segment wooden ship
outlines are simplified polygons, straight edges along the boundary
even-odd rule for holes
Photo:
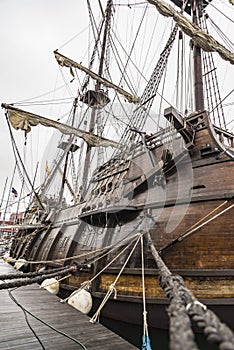
[[[234,328],[234,220],[234,134],[227,130],[211,52],[221,56],[229,65],[234,63],[234,54],[209,35],[205,26],[206,8],[211,4],[205,0],[190,0],[185,3],[179,0],[173,0],[175,6],[159,0],[149,0],[143,7],[173,19],[174,25],[161,54],[155,60],[155,68],[139,94],[129,93],[123,80],[128,76],[125,67],[119,83],[113,83],[108,68],[108,60],[114,37],[111,27],[114,15],[114,1],[108,0],[106,8],[101,8],[101,25],[94,28],[96,38],[89,68],[55,51],[56,62],[75,77],[82,73],[85,77],[73,104],[70,123],[61,123],[21,109],[16,105],[2,104],[13,127],[28,132],[37,124],[56,128],[61,131],[60,155],[44,182],[38,189],[32,188],[33,198],[25,214],[23,224],[16,225],[19,231],[11,247],[10,256],[14,259],[23,259],[24,265],[32,271],[45,267],[49,269],[87,261],[79,272],[60,281],[60,295],[68,296],[87,281],[92,281],[89,289],[93,299],[93,313],[97,309],[115,279],[119,276],[116,286],[117,298],[112,294],[101,312],[102,316],[134,324],[142,324],[142,270],[141,249],[144,255],[145,288],[149,327],[168,328],[168,321],[165,309],[169,303],[158,283],[158,271],[148,245],[137,245],[133,252],[130,243],[135,242],[137,235],[149,232],[156,248],[170,270],[181,275],[186,285],[196,297],[213,310],[230,326]],[[188,34],[194,65],[193,70],[194,80],[193,110],[181,111],[168,103],[163,113],[165,122],[163,126],[150,128],[150,133],[145,132],[144,126],[149,115],[167,66],[170,62],[170,55],[175,41],[180,39]],[[115,139],[104,132],[105,120],[114,114],[110,106],[112,92],[127,104],[133,105],[121,136]],[[68,170],[70,159],[81,153],[82,175],[79,179],[81,186],[74,188],[69,180]],[[49,198],[47,192],[57,172],[60,177],[57,198]],[[78,111],[81,105],[86,107],[90,112],[86,129],[79,128],[81,117]],[[73,198],[73,205],[66,205],[64,199],[67,190]],[[98,167],[91,167],[93,152],[97,152]],[[97,55],[99,64],[96,70],[92,64]],[[102,156],[105,149],[110,153],[106,159]],[[96,257],[103,253],[102,259]],[[203,58],[206,64],[202,65]]]

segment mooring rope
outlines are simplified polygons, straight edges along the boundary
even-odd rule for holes
[[[234,350],[234,335],[230,328],[219,320],[219,318],[210,310],[206,306],[199,302],[188,288],[184,284],[182,277],[178,275],[173,275],[167,267],[159,255],[154,245],[149,232],[146,233],[146,238],[159,271],[159,278],[160,284],[165,293],[170,300],[170,305],[168,309],[168,312],[170,320],[170,350],[177,350],[182,349],[186,350],[198,349],[194,341],[194,335],[191,328],[190,316],[194,320],[198,327],[203,329],[204,334],[208,341],[219,344],[220,350]]]
[[[146,300],[145,289],[145,283],[144,264],[144,249],[143,234],[141,237],[141,252],[142,270],[142,288],[143,306],[143,331],[142,342],[142,346],[141,350],[152,350],[149,336],[147,320]]]
[[[114,299],[118,298],[117,297],[117,291],[115,287],[116,283],[117,283],[119,278],[123,271],[130,258],[135,250],[136,247],[139,241],[141,236],[139,236],[128,256],[123,265],[121,268],[121,269],[114,281],[109,287],[109,288],[104,298],[101,303],[96,312],[90,320],[91,323],[94,323],[98,321],[99,319],[100,313],[102,309],[108,300],[112,293],[114,293]]]
[[[50,286],[54,285],[56,282],[54,281],[50,282],[47,282],[49,283],[40,286],[41,289],[45,289]],[[65,276],[55,280],[58,282],[59,282],[72,276],[72,274],[67,274],[69,275],[65,275]]]
[[[32,264],[46,264],[64,262],[73,260],[78,259],[84,257],[86,257],[95,253],[109,252],[111,248],[117,248],[125,244],[124,242],[132,240],[132,239],[138,235],[135,234],[131,235],[137,228],[140,224],[140,221],[138,224],[134,229],[128,236],[129,237],[124,238],[121,240],[112,245],[111,245],[94,250],[77,255],[64,258],[57,259],[51,260],[28,261],[27,262],[27,263]],[[95,258],[97,257],[96,255]]]
[[[202,218],[186,230],[186,231],[175,238],[170,242],[158,251],[161,256],[161,253],[178,242],[181,242],[182,240],[190,235],[207,224],[226,212],[234,207],[234,204],[232,204],[220,212],[214,215],[210,218],[208,220],[204,221],[206,219],[211,215],[213,214],[219,209],[223,206],[229,202],[226,200],[207,214]]]
[[[64,267],[62,267],[51,270],[47,270],[39,271],[24,273],[16,273],[0,275],[0,280],[5,280],[18,279],[31,277],[42,276],[47,275],[52,273],[61,272],[68,269],[68,267],[66,266]],[[24,263],[27,264],[27,261]]]
[[[65,302],[67,301],[73,296],[83,289],[90,289],[91,286],[93,281],[101,274],[116,260],[130,247],[137,238],[139,239],[140,234],[139,233],[135,236],[137,237],[133,240],[116,255],[111,261],[107,264],[97,273],[89,280],[83,282],[78,290],[76,290],[69,296],[61,301],[61,302]]]
[[[33,278],[17,279],[17,275],[15,276],[16,280],[12,282],[4,282],[1,284],[0,285],[0,290],[5,289],[24,286],[36,283],[40,283],[44,281],[45,279],[54,277],[59,276],[63,277],[64,276],[70,273],[70,272],[73,273],[77,271],[78,267],[77,265],[73,265],[63,270],[63,271],[51,273],[43,276],[38,276]]]

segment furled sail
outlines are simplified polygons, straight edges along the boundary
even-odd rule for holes
[[[56,51],[54,53],[57,61],[59,65],[71,68],[78,68],[103,85],[109,88],[113,88],[116,91],[124,96],[130,103],[134,103],[136,104],[140,102],[140,100],[138,97],[134,96],[127,92],[123,89],[109,81],[90,70],[82,65],[62,55]]]
[[[40,124],[49,127],[53,127],[65,134],[72,134],[83,139],[85,141],[92,147],[101,146],[107,147],[109,146],[118,148],[120,145],[119,143],[108,139],[73,127],[41,116],[28,112],[22,110],[11,106],[12,105],[2,104],[3,108],[7,109],[8,115],[11,123],[14,128],[23,130],[27,133],[31,131],[31,127]]]
[[[167,17],[172,17],[179,26],[184,33],[191,37],[194,43],[200,47],[205,51],[217,52],[223,59],[228,61],[232,64],[234,64],[234,54],[227,49],[221,44],[216,41],[213,37],[208,34],[204,32],[195,24],[191,22],[183,15],[179,12],[173,9],[173,7],[166,3],[162,0],[148,0],[148,2],[152,4],[156,7],[160,14]]]

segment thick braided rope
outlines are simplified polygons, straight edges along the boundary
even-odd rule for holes
[[[165,271],[161,271],[160,278],[160,284],[167,296],[170,300],[170,304],[168,309],[168,313],[170,322],[170,350],[181,350],[179,349],[188,350],[197,350],[198,348],[195,342],[194,338],[194,334],[191,325],[191,321],[186,309],[186,304],[184,300],[184,292],[182,286],[180,282],[181,277],[172,275],[165,274]],[[193,300],[191,295],[186,295],[189,301]]]
[[[188,313],[196,323],[198,327],[202,328],[204,333],[207,338],[208,342],[220,344],[219,345],[220,350],[234,350],[234,335],[230,328],[225,324],[221,322],[214,312],[206,308],[199,302],[195,301],[187,305],[187,309]]]
[[[8,280],[25,278],[32,277],[42,276],[47,275],[52,273],[61,272],[65,270],[67,271],[67,267],[68,269],[67,265],[66,267],[61,267],[56,269],[50,270],[45,270],[32,272],[24,273],[17,273],[17,272],[10,274],[4,274],[0,275],[0,280]],[[27,264],[27,261],[24,263]]]
[[[77,270],[77,266],[75,265],[72,266],[60,272],[57,272],[49,274],[43,276],[39,276],[32,278],[28,278],[17,280],[17,274],[16,276],[16,280],[11,282],[4,282],[1,284],[0,285],[0,290],[5,289],[24,286],[36,283],[40,283],[44,281],[45,279],[59,276],[63,277],[64,276],[70,274],[68,273],[76,272]]]
[[[160,284],[165,293],[170,300],[170,305],[168,311],[170,319],[170,350],[189,349],[187,350],[193,349],[192,345],[188,345],[193,343],[193,333],[192,336],[189,327],[191,328],[190,322],[188,322],[188,315],[196,322],[198,327],[202,328],[207,339],[210,342],[219,344],[219,350],[234,350],[234,335],[230,328],[220,321],[218,317],[210,310],[207,309],[206,306],[199,302],[193,295],[191,291],[187,289],[181,276],[176,275],[172,275],[155,248],[149,233],[147,233],[146,237],[160,274]],[[184,339],[182,343],[180,339]]]

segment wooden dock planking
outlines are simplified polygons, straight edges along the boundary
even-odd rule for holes
[[[16,289],[12,293],[16,300],[27,310],[59,330],[79,340],[87,349],[104,350],[110,350],[114,348],[118,350],[126,349],[131,350],[137,348],[103,326],[99,323],[91,324],[88,316],[81,313],[67,304],[60,303],[59,298],[44,290],[40,289],[38,285],[31,285]],[[0,350],[16,349],[21,350],[39,350],[43,349],[27,325],[23,311],[11,299],[7,290],[0,290],[0,299],[1,303],[0,312]],[[83,349],[78,344],[51,329],[28,314],[27,315],[28,319],[31,326],[41,341],[46,350],[68,350]],[[3,262],[0,262],[0,275],[14,272],[15,271],[11,266]]]

